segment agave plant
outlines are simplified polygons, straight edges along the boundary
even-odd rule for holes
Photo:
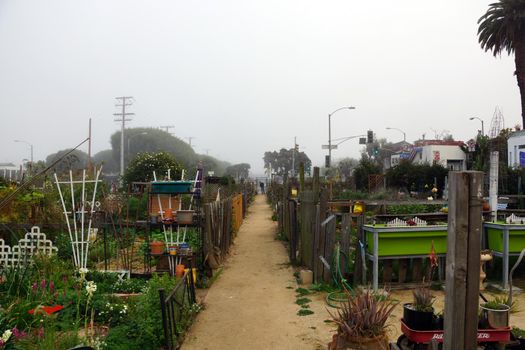
[[[416,311],[427,312],[433,312],[434,310],[433,306],[434,298],[429,288],[422,287],[417,289],[413,290],[413,295],[414,301],[413,306]]]
[[[355,296],[347,292],[348,297],[347,300],[341,303],[336,315],[330,314],[338,326],[338,335],[343,337],[349,340],[355,338],[373,338],[384,334],[387,320],[397,304],[395,301],[367,290],[367,291],[358,292]]]

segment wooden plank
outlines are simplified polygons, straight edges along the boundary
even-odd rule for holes
[[[383,284],[388,284],[391,282],[392,278],[392,260],[390,259],[388,259],[383,261]],[[401,277],[399,282],[401,283]],[[401,271],[400,274],[401,276]]]
[[[483,172],[449,172],[449,219],[448,228],[445,303],[445,315],[444,349],[451,350],[476,349],[477,340],[478,306],[479,284],[480,245],[481,225],[481,205]]]
[[[421,282],[422,280],[422,264],[423,260],[419,258],[415,258],[412,262],[412,281],[415,282]],[[429,281],[428,277],[425,281]]]
[[[408,264],[409,260],[407,259],[399,259],[398,274],[398,282],[401,283],[405,283],[407,274]]]
[[[320,213],[319,204],[317,204],[316,207],[315,221],[312,224],[312,231],[314,235],[312,245],[312,255],[313,279],[315,283],[320,283],[320,276],[322,276],[323,267],[320,263],[318,256],[319,251],[318,248],[320,246],[321,236]]]
[[[297,222],[296,201],[294,200],[289,200],[288,205],[290,225],[289,254],[290,262],[295,265],[297,258],[297,237],[298,233],[297,226]]]
[[[325,242],[324,253],[323,255],[326,261],[330,264],[332,263],[332,260],[335,242],[336,226],[336,217],[337,216],[333,215],[325,220],[331,220],[326,224],[325,233]],[[324,270],[324,281],[328,283],[332,283],[332,271],[331,271],[325,267]]]
[[[313,268],[313,252],[314,230],[313,230],[316,217],[316,196],[313,191],[305,191],[300,194],[300,260],[300,264],[311,269]]]
[[[354,274],[354,286],[356,286],[360,283],[364,285],[366,284],[366,276],[363,270],[363,262],[361,252],[360,241],[363,242],[364,230],[363,228],[365,220],[363,215],[357,216],[357,235],[354,248],[355,250]]]
[[[350,256],[350,252],[351,230],[352,218],[350,214],[343,214],[341,222],[341,237],[340,235],[341,252],[343,252],[345,256],[344,264],[341,265],[341,273],[345,276],[350,272],[347,269],[348,261],[345,260]],[[343,259],[343,257],[340,258]]]

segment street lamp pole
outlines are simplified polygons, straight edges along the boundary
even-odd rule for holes
[[[341,110],[346,109],[352,110],[356,108],[352,106],[346,106],[337,109],[331,113],[328,114],[328,135],[329,133],[328,142],[328,167],[331,167],[331,153],[332,149],[331,138],[331,116],[337,112]]]
[[[30,159],[32,165],[34,159],[33,156],[33,145],[30,143],[26,141],[22,140],[14,140],[14,142],[23,143],[24,143],[30,146]]]
[[[403,141],[406,142],[406,133],[402,130],[398,128],[392,127],[386,127],[387,130],[396,130],[402,133],[403,135]]]
[[[480,121],[481,123],[481,134],[482,136],[486,135],[484,133],[484,122],[481,118],[477,117],[470,117],[469,120],[473,120],[476,119]]]

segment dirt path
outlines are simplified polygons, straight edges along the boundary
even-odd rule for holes
[[[324,322],[329,316],[322,301],[322,296],[307,296],[312,299],[311,308],[314,314],[300,317],[296,312],[301,308],[295,304],[297,285],[293,276],[293,269],[289,266],[287,254],[282,242],[275,239],[277,226],[275,222],[271,221],[271,211],[264,196],[258,195],[254,203],[249,209],[248,215],[239,232],[227,263],[222,274],[209,291],[205,300],[205,310],[200,313],[185,340],[181,349],[185,350],[285,349],[325,349],[331,337],[332,326]]]

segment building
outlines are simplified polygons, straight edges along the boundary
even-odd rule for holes
[[[461,141],[435,140],[417,140],[411,149],[407,149],[396,153],[391,156],[391,165],[393,166],[398,165],[400,161],[405,160],[412,162],[414,164],[438,164],[450,170],[458,171],[462,170],[466,170],[466,155],[463,149],[465,143]]]
[[[507,140],[508,164],[509,167],[517,168],[518,167],[525,167],[525,130],[521,130],[511,133]]]
[[[19,180],[20,177],[22,172],[20,167],[19,167],[12,163],[0,163],[0,176],[9,181],[15,181]]]

